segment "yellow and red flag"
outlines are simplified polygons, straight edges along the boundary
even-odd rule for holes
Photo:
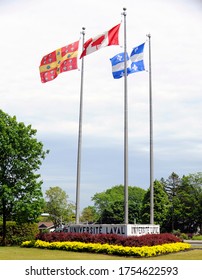
[[[78,53],[79,41],[75,42],[52,52],[42,58],[41,63],[39,67],[41,79],[42,84],[52,80],[56,78],[60,73],[72,70],[77,69],[77,59]]]

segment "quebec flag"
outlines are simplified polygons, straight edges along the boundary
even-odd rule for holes
[[[110,59],[112,66],[112,74],[114,78],[114,79],[118,79],[123,77],[124,75],[124,52],[116,55],[112,58]],[[127,64],[127,75],[131,73],[131,60],[130,62],[128,54],[126,54]]]
[[[131,73],[139,72],[140,71],[144,71],[145,69],[143,59],[143,55],[144,47],[145,43],[142,44],[134,48],[133,49],[130,56],[131,64]]]
[[[134,48],[133,49],[130,56],[126,55],[127,63],[127,75],[141,71],[143,71],[145,70],[143,58],[144,47],[145,43],[142,44]],[[112,58],[109,60],[111,60],[112,68],[112,72],[114,79],[118,79],[123,77],[124,75],[124,52],[116,55]]]

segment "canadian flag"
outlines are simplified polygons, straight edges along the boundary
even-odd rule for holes
[[[81,58],[91,53],[100,49],[100,48],[112,45],[119,45],[119,34],[120,24],[119,24],[115,26],[108,31],[105,32],[93,38],[91,38],[84,43],[83,47],[83,51],[80,57]]]

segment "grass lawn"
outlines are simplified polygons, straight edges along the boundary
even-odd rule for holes
[[[32,248],[10,247],[0,247],[0,260],[128,260],[135,259],[142,260],[146,260],[144,259],[151,260],[202,260],[202,246],[197,246],[197,248],[192,246],[193,250],[184,251],[155,257],[147,258],[142,258],[124,257],[105,255],[100,254],[82,253],[69,252],[65,251],[55,250],[51,250]]]

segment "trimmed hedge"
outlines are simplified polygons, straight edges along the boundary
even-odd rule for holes
[[[53,242],[74,241],[86,243],[92,243],[109,244],[125,246],[130,246],[130,247],[134,246],[137,247],[148,246],[152,246],[172,243],[181,242],[182,240],[174,235],[169,233],[155,234],[149,234],[141,236],[136,236],[126,237],[115,234],[97,234],[95,235],[87,233],[72,233],[58,232],[54,232],[52,233],[43,233],[39,234],[36,236],[36,240],[40,240],[48,242]]]
[[[20,225],[13,221],[8,221],[6,224],[6,245],[20,245],[23,241],[30,240],[34,240],[36,235],[38,232],[38,226],[35,222],[34,224],[29,223],[25,223]],[[3,226],[2,222],[0,222],[0,245],[2,245],[2,240]]]

